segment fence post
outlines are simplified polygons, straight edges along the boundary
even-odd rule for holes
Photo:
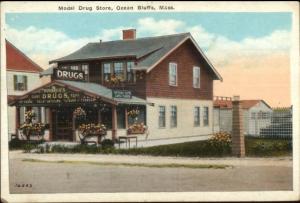
[[[239,97],[240,96],[233,96],[232,107],[233,110],[232,115],[232,155],[240,157],[244,157],[245,155],[245,147],[243,129],[243,114],[241,104]]]

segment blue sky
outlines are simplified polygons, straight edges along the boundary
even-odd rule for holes
[[[140,13],[10,13],[6,15],[6,24],[17,29],[25,29],[26,27],[33,26],[40,29],[49,28],[62,32],[74,39],[84,37],[90,37],[94,36],[104,29],[111,29],[115,27],[125,26],[126,27],[136,27],[136,22],[142,18],[150,17],[156,20],[165,19],[171,19],[183,21],[189,26],[201,25],[207,32],[218,34],[235,41],[239,41],[247,37],[261,37],[269,34],[275,30],[286,30],[290,31],[291,27],[291,13],[276,13],[272,12],[256,13],[255,12],[249,13],[242,12],[244,13],[201,12],[201,13],[194,12],[182,13],[184,12],[164,13],[144,13],[138,12]]]
[[[65,56],[77,50],[89,42],[95,42],[121,39],[122,29],[137,28],[137,37],[145,37],[179,33],[184,32],[190,32],[196,41],[223,78],[223,83],[216,81],[214,87],[214,94],[221,96],[230,96],[238,94],[244,99],[264,99],[271,105],[290,105],[289,84],[290,51],[291,39],[292,13],[282,12],[244,12],[240,13],[222,12],[144,12],[92,13],[88,12],[74,13],[66,12],[62,13],[6,13],[6,38],[42,67],[46,69],[49,65],[48,61]]]

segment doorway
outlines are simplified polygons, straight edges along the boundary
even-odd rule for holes
[[[53,118],[53,139],[59,141],[73,141],[73,121],[72,108],[60,108],[56,109],[57,110],[53,112],[54,114],[52,118]]]

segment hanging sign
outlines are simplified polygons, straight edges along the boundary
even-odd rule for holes
[[[127,90],[112,90],[112,94],[113,98],[119,98],[130,99],[132,98],[132,94],[131,91]]]

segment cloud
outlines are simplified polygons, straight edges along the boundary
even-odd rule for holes
[[[137,23],[138,25],[138,32],[144,33],[145,34],[146,33],[151,36],[164,35],[177,33],[179,29],[185,27],[185,23],[182,21],[180,21],[172,19],[168,19],[164,20],[165,19],[160,20],[156,20],[153,18],[147,17],[149,18],[143,18],[139,19]]]
[[[211,33],[206,30],[199,24],[191,26],[187,25],[184,21],[176,20],[171,18],[156,20],[153,18],[142,18],[133,23],[137,30],[138,37],[142,37],[162,35],[184,32],[190,32],[199,45],[223,77],[224,83],[216,82],[214,94],[221,96],[231,96],[238,93],[243,98],[254,99],[259,98],[266,99],[271,105],[290,105],[289,76],[289,62],[290,32],[285,30],[275,30],[267,35],[260,37],[247,37],[240,41],[235,41],[231,40],[226,37],[216,33]],[[48,61],[67,55],[77,50],[89,42],[96,42],[101,39],[105,41],[120,39],[122,34],[121,30],[129,27],[123,26],[101,30],[92,37],[86,37],[74,39],[62,32],[49,28],[39,29],[33,26],[28,27],[25,29],[16,29],[6,25],[6,36],[12,43],[44,68],[48,68]],[[277,91],[274,95],[274,87]]]

